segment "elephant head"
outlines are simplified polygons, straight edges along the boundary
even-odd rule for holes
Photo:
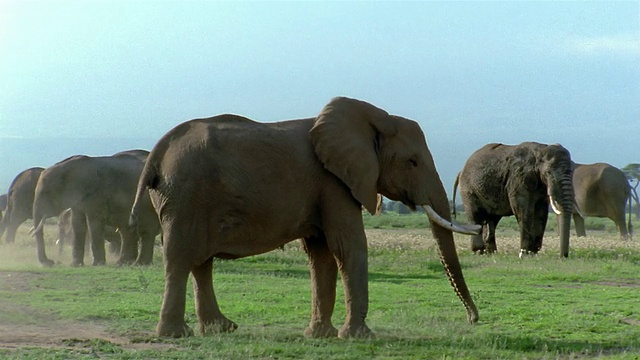
[[[477,321],[478,313],[469,293],[461,270],[454,243],[452,230],[469,234],[479,232],[479,227],[464,228],[451,222],[448,199],[422,131],[416,122],[392,115],[368,103],[353,99],[343,98],[335,98],[322,110],[310,132],[311,141],[318,157],[325,167],[344,182],[350,189],[353,196],[371,213],[375,213],[379,193],[391,199],[400,201],[414,210],[418,206],[424,206],[431,223],[431,231],[438,244],[443,265],[451,283],[457,294],[467,309],[468,320],[472,323]]]

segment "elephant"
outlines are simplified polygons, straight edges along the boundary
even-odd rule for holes
[[[33,215],[34,227],[31,232],[36,239],[37,250],[39,262],[44,266],[51,266],[55,263],[46,256],[43,231],[44,219],[60,214],[64,210],[70,208],[73,214],[72,219],[74,242],[72,253],[72,266],[82,266],[84,262],[85,237],[88,229],[95,266],[105,264],[104,233],[106,225],[118,228],[122,239],[122,247],[118,261],[119,264],[128,264],[133,262],[137,265],[146,265],[152,263],[154,240],[160,229],[160,224],[147,194],[141,198],[140,226],[133,231],[128,224],[129,212],[135,196],[139,176],[145,163],[135,156],[129,155],[93,157],[78,155],[66,159],[44,170],[41,175],[36,187],[33,205]],[[140,250],[138,253],[138,242],[140,242]]]
[[[344,97],[331,99],[317,117],[271,123],[260,123],[241,116],[227,114],[184,122],[166,133],[154,146],[142,172],[130,219],[133,227],[138,221],[138,199],[149,193],[161,223],[164,239],[165,292],[156,331],[160,336],[179,337],[194,334],[185,321],[186,286],[189,274],[193,274],[196,311],[200,333],[235,330],[238,326],[220,311],[214,292],[212,277],[213,258],[235,259],[267,252],[300,238],[309,261],[312,299],[311,321],[303,333],[308,337],[368,337],[373,335],[365,322],[368,309],[367,242],[362,220],[362,206],[373,214],[378,206],[379,194],[404,203],[414,210],[420,205],[426,209],[446,273],[456,293],[466,308],[468,322],[475,323],[478,319],[478,312],[464,279],[454,243],[452,230],[469,234],[478,232],[480,228],[452,223],[447,196],[419,125],[414,121],[392,115],[366,102]],[[338,331],[332,324],[338,271],[343,283],[346,312],[345,324]]]
[[[490,143],[477,150],[469,157],[454,183],[453,196],[455,202],[456,190],[458,185],[466,214],[470,223],[482,225],[481,234],[471,236],[471,250],[481,254],[485,252],[492,253],[497,250],[495,239],[495,229],[502,217],[515,215],[520,229],[520,256],[527,253],[536,254],[541,248],[550,205],[555,212],[562,215],[559,224],[561,248],[561,256],[568,257],[570,221],[573,208],[574,192],[572,182],[572,167],[570,152],[559,144],[548,145],[535,142],[524,142],[518,145],[507,145],[499,143]]]
[[[0,195],[0,224],[4,215],[2,213],[6,211],[8,200],[8,194],[4,194]]]
[[[614,221],[618,229],[619,234],[622,239],[629,239],[632,232],[631,213],[629,213],[628,228],[625,222],[625,209],[627,201],[631,202],[631,187],[624,173],[616,167],[605,163],[583,164],[574,163],[573,183],[575,195],[575,209],[573,216],[577,237],[586,236],[584,216],[605,217]]]
[[[0,239],[6,230],[6,243],[10,244],[15,242],[15,238],[18,227],[27,220],[32,218],[33,203],[35,188],[40,175],[44,168],[40,167],[32,167],[21,172],[16,176],[10,185],[8,192],[8,197],[5,215],[0,223]]]
[[[72,221],[72,209],[67,209],[58,215],[58,219],[57,223],[58,229],[58,239],[55,243],[58,245],[59,253],[62,253],[65,244],[74,241],[74,237]],[[108,225],[105,225],[104,232],[104,238],[109,244],[110,251],[115,254],[119,254],[121,250],[121,237],[118,229]]]

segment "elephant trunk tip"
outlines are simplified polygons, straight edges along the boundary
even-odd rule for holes
[[[479,317],[477,309],[467,309],[467,318],[470,324],[472,324],[472,325],[477,323],[479,319]]]

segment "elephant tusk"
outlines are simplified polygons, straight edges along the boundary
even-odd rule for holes
[[[574,210],[580,217],[584,219],[585,218],[584,214],[583,214],[578,206],[578,205],[574,200]]]
[[[446,220],[439,215],[431,206],[427,205],[421,205],[430,219],[442,227],[452,231],[464,234],[471,235],[478,235],[481,230],[481,225],[469,224],[465,225],[463,224],[459,224],[455,222]]]
[[[37,227],[32,227],[29,231],[29,235],[33,237],[34,235],[35,237],[35,233],[39,231],[43,228],[44,224],[44,217],[40,222]]]
[[[557,215],[561,215],[562,213],[562,212],[558,203],[550,196],[550,204],[552,209]]]

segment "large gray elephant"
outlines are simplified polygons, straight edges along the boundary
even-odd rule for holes
[[[72,265],[79,266],[83,264],[86,234],[88,228],[94,260],[93,265],[105,264],[104,233],[105,226],[109,225],[119,229],[122,239],[122,248],[118,263],[125,264],[134,262],[140,265],[150,264],[152,260],[154,241],[160,229],[158,218],[147,195],[143,194],[140,200],[140,225],[133,231],[128,225],[129,212],[135,195],[139,176],[145,163],[138,158],[130,155],[91,157],[79,155],[66,159],[44,170],[36,186],[33,207],[33,219],[35,227],[32,232],[36,239],[39,260],[42,265],[50,267],[54,263],[46,255],[43,231],[44,220],[57,215],[69,207],[73,213],[72,220],[74,236],[74,244],[72,252]]]
[[[493,252],[497,250],[495,239],[495,229],[502,217],[515,215],[520,228],[521,255],[525,253],[536,253],[540,250],[548,216],[549,205],[558,213],[562,214],[559,224],[561,243],[561,256],[567,257],[569,250],[569,228],[573,206],[572,165],[569,151],[560,145],[549,145],[532,142],[525,142],[515,146],[496,143],[487,144],[472,154],[457,177],[453,192],[454,200],[458,183],[465,211],[470,222],[484,226],[482,232],[471,237],[471,247],[474,252]]]
[[[468,320],[474,324],[479,317],[463,276],[453,240],[452,229],[471,234],[480,228],[464,228],[450,222],[449,203],[424,137],[417,123],[388,113],[366,102],[341,97],[333,99],[316,118],[269,123],[260,123],[235,115],[225,115],[189,121],[177,126],[160,139],[150,154],[140,179],[136,201],[132,209],[131,222],[135,224],[138,217],[138,199],[149,191],[162,225],[165,268],[165,294],[156,333],[162,336],[184,336],[192,333],[185,321],[186,286],[189,273],[193,273],[196,311],[201,332],[211,329],[231,332],[238,326],[222,314],[218,306],[212,283],[212,258],[234,259],[268,252],[300,237],[308,257],[311,274],[312,304],[311,320],[304,334],[311,337],[366,337],[372,333],[365,323],[368,309],[367,243],[363,225],[361,206],[373,213],[377,209],[378,192],[413,208],[422,204],[430,216],[431,230],[440,250],[441,260],[454,289],[466,308]],[[338,271],[341,277],[345,294],[346,320],[339,332],[332,324]]]
[[[35,188],[41,173],[44,169],[40,167],[33,167],[20,172],[14,179],[10,185],[8,192],[8,197],[5,215],[0,223],[0,240],[6,230],[6,243],[14,243],[17,230],[19,226],[27,220],[32,218],[33,201]]]
[[[577,207],[573,213],[573,217],[577,236],[586,236],[584,220],[583,216],[604,217],[611,219],[616,225],[621,238],[628,239],[632,232],[631,214],[629,214],[628,227],[625,223],[625,207],[630,200],[631,188],[624,173],[619,169],[606,163],[580,164],[576,163],[573,172],[573,182]]]

